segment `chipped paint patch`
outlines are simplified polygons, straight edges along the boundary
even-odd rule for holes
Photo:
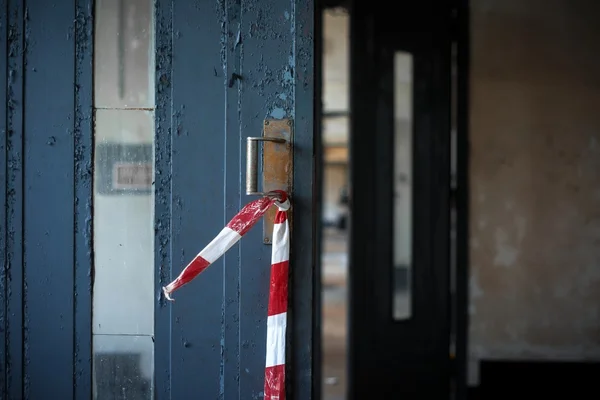
[[[510,267],[514,265],[517,259],[519,252],[517,248],[511,244],[508,234],[504,231],[498,227],[495,234],[496,248],[495,258],[494,256],[493,264],[497,266],[506,267]]]
[[[286,113],[284,109],[282,108],[275,108],[271,111],[270,116],[276,119],[282,119],[285,117]]]

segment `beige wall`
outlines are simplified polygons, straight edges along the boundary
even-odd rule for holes
[[[476,361],[480,359],[600,359],[600,22],[600,2],[588,0],[472,0],[471,129],[471,240],[470,367],[471,384],[478,381]]]

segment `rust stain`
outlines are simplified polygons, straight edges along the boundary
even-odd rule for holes
[[[264,121],[263,137],[285,138],[287,143],[264,142],[263,153],[263,191],[267,192],[273,190],[285,190],[290,196],[292,191],[293,163],[293,120],[289,119],[268,119]],[[269,244],[271,243],[275,213],[275,208],[271,208],[264,217],[263,228],[263,233],[264,243]],[[292,222],[290,216],[289,221],[291,228]]]

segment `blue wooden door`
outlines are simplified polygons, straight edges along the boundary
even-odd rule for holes
[[[265,118],[293,118],[295,127],[294,182],[294,251],[292,345],[290,371],[297,399],[310,399],[311,373],[312,266],[313,114],[313,2],[280,0],[260,1],[190,1],[159,1],[157,8],[156,33],[157,109],[156,200],[157,246],[156,250],[157,282],[167,283],[244,205],[256,197],[245,195],[245,145],[247,136],[260,136]],[[243,237],[241,242],[190,284],[179,291],[175,303],[157,302],[155,312],[156,389],[158,397],[248,399],[260,398],[263,391],[270,251],[270,246],[263,244],[261,227],[257,226]]]
[[[0,0],[0,203],[0,398],[123,399],[258,399],[263,397],[271,246],[264,243],[260,224],[194,281],[177,292],[175,303],[166,302],[161,291],[252,197],[245,194],[245,143],[248,136],[261,136],[264,119],[292,119],[294,128],[293,225],[292,233],[287,362],[288,398],[312,399],[314,322],[314,223],[317,215],[313,201],[314,1],[286,0],[65,0],[61,2]]]

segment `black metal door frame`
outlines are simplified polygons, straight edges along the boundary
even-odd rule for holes
[[[450,150],[452,9],[449,2],[430,0],[425,2],[402,4],[400,14],[372,3],[355,2],[351,14],[351,102],[352,115],[350,148],[351,172],[350,319],[350,342],[349,399],[362,399],[371,394],[385,394],[387,398],[448,398],[452,373],[450,358]],[[404,321],[393,321],[392,316],[392,274],[393,196],[393,55],[398,49],[413,54],[413,245],[412,317]]]

